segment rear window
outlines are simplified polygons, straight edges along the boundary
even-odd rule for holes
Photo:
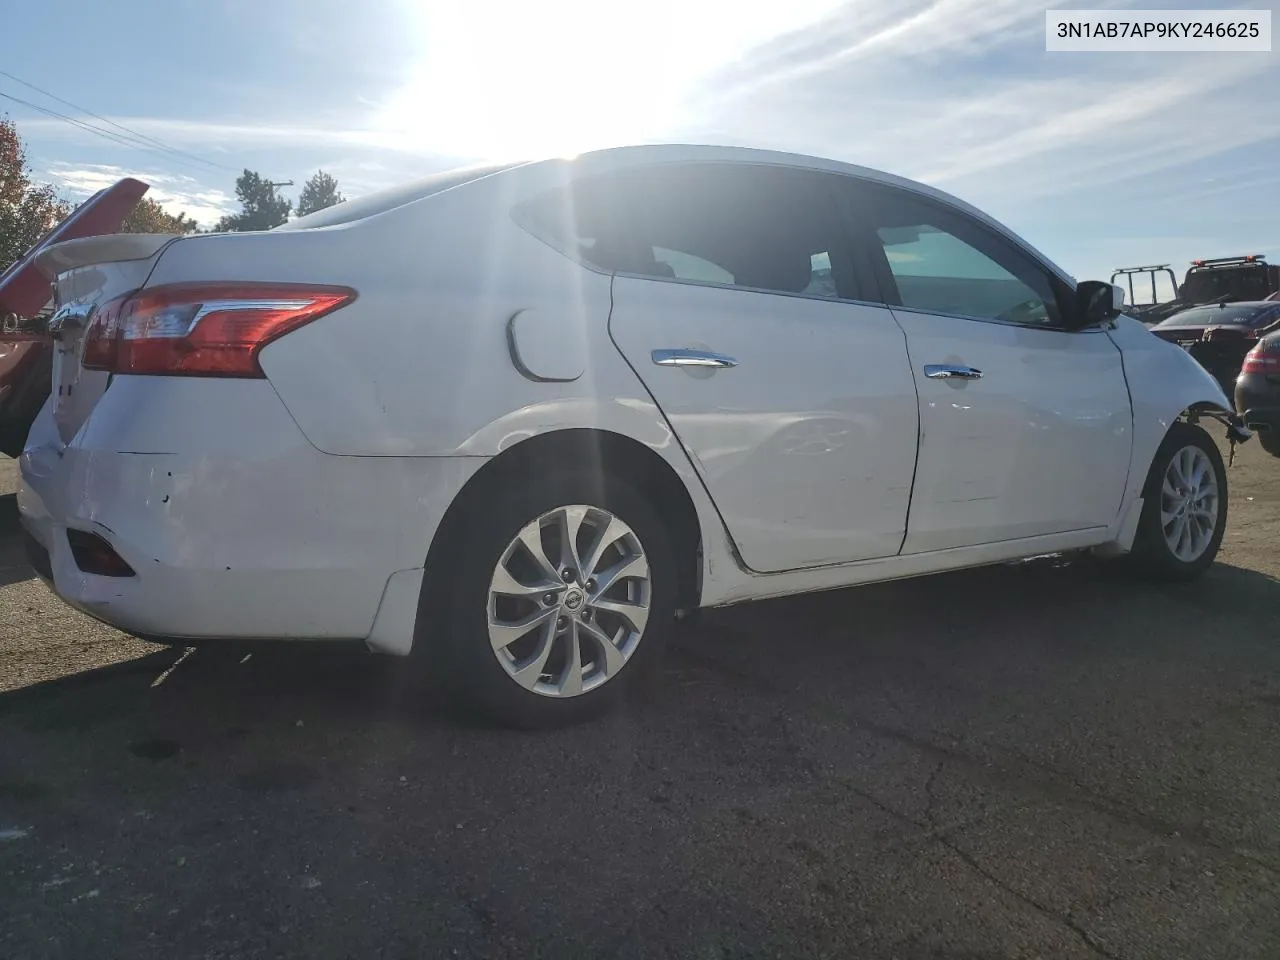
[[[370,217],[481,178],[513,168],[519,164],[510,163],[459,168],[441,172],[404,185],[380,191],[335,205],[290,221],[274,229],[278,231],[305,229],[343,224]]]
[[[1260,327],[1280,319],[1280,304],[1272,305],[1249,304],[1192,308],[1178,313],[1158,324],[1157,328],[1169,328],[1226,324],[1253,327]]]
[[[853,290],[844,238],[818,176],[788,167],[743,163],[695,162],[647,165],[583,178],[514,207],[512,214],[516,222],[563,253],[599,270],[662,280],[672,280],[835,299],[843,289]]]
[[[1231,296],[1241,300],[1261,300],[1269,294],[1267,268],[1266,264],[1255,263],[1236,267],[1218,267],[1195,269],[1189,271],[1182,288],[1182,298],[1194,302],[1201,302],[1225,296]]]

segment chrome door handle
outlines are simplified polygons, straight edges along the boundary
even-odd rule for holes
[[[652,361],[655,365],[678,367],[732,368],[738,366],[738,361],[730,356],[709,351],[686,349],[656,349],[651,352]]]
[[[981,371],[972,367],[958,365],[940,364],[927,364],[924,368],[925,375],[931,379],[955,379],[972,380],[981,379],[983,375]]]

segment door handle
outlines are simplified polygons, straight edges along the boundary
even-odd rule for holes
[[[931,379],[951,379],[974,380],[981,379],[983,375],[981,371],[975,368],[961,365],[939,364],[927,364],[924,368],[925,376]]]
[[[652,362],[657,365],[675,367],[731,368],[738,366],[738,361],[730,356],[709,351],[686,349],[656,349],[651,352]]]

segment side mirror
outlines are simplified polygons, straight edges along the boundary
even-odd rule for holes
[[[1110,321],[1123,313],[1125,302],[1125,289],[1119,286],[1101,281],[1083,281],[1076,287],[1076,297],[1075,326],[1081,329]]]

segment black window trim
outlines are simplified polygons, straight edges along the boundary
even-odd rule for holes
[[[796,165],[765,161],[710,159],[673,159],[647,163],[575,177],[567,183],[542,192],[513,206],[510,216],[518,226],[569,260],[598,275],[710,288],[717,290],[795,298],[812,301],[882,308],[886,307],[873,266],[843,214],[837,183],[842,180],[857,179],[842,173]],[[726,166],[768,168],[806,177],[814,181],[814,193],[826,196],[833,206],[837,236],[845,248],[840,252],[846,269],[856,288],[857,297],[833,297],[676,277],[661,277],[622,270],[607,270],[591,263],[537,226],[531,219],[519,216],[519,210],[548,196],[573,187],[583,180],[634,171],[693,166]]]

